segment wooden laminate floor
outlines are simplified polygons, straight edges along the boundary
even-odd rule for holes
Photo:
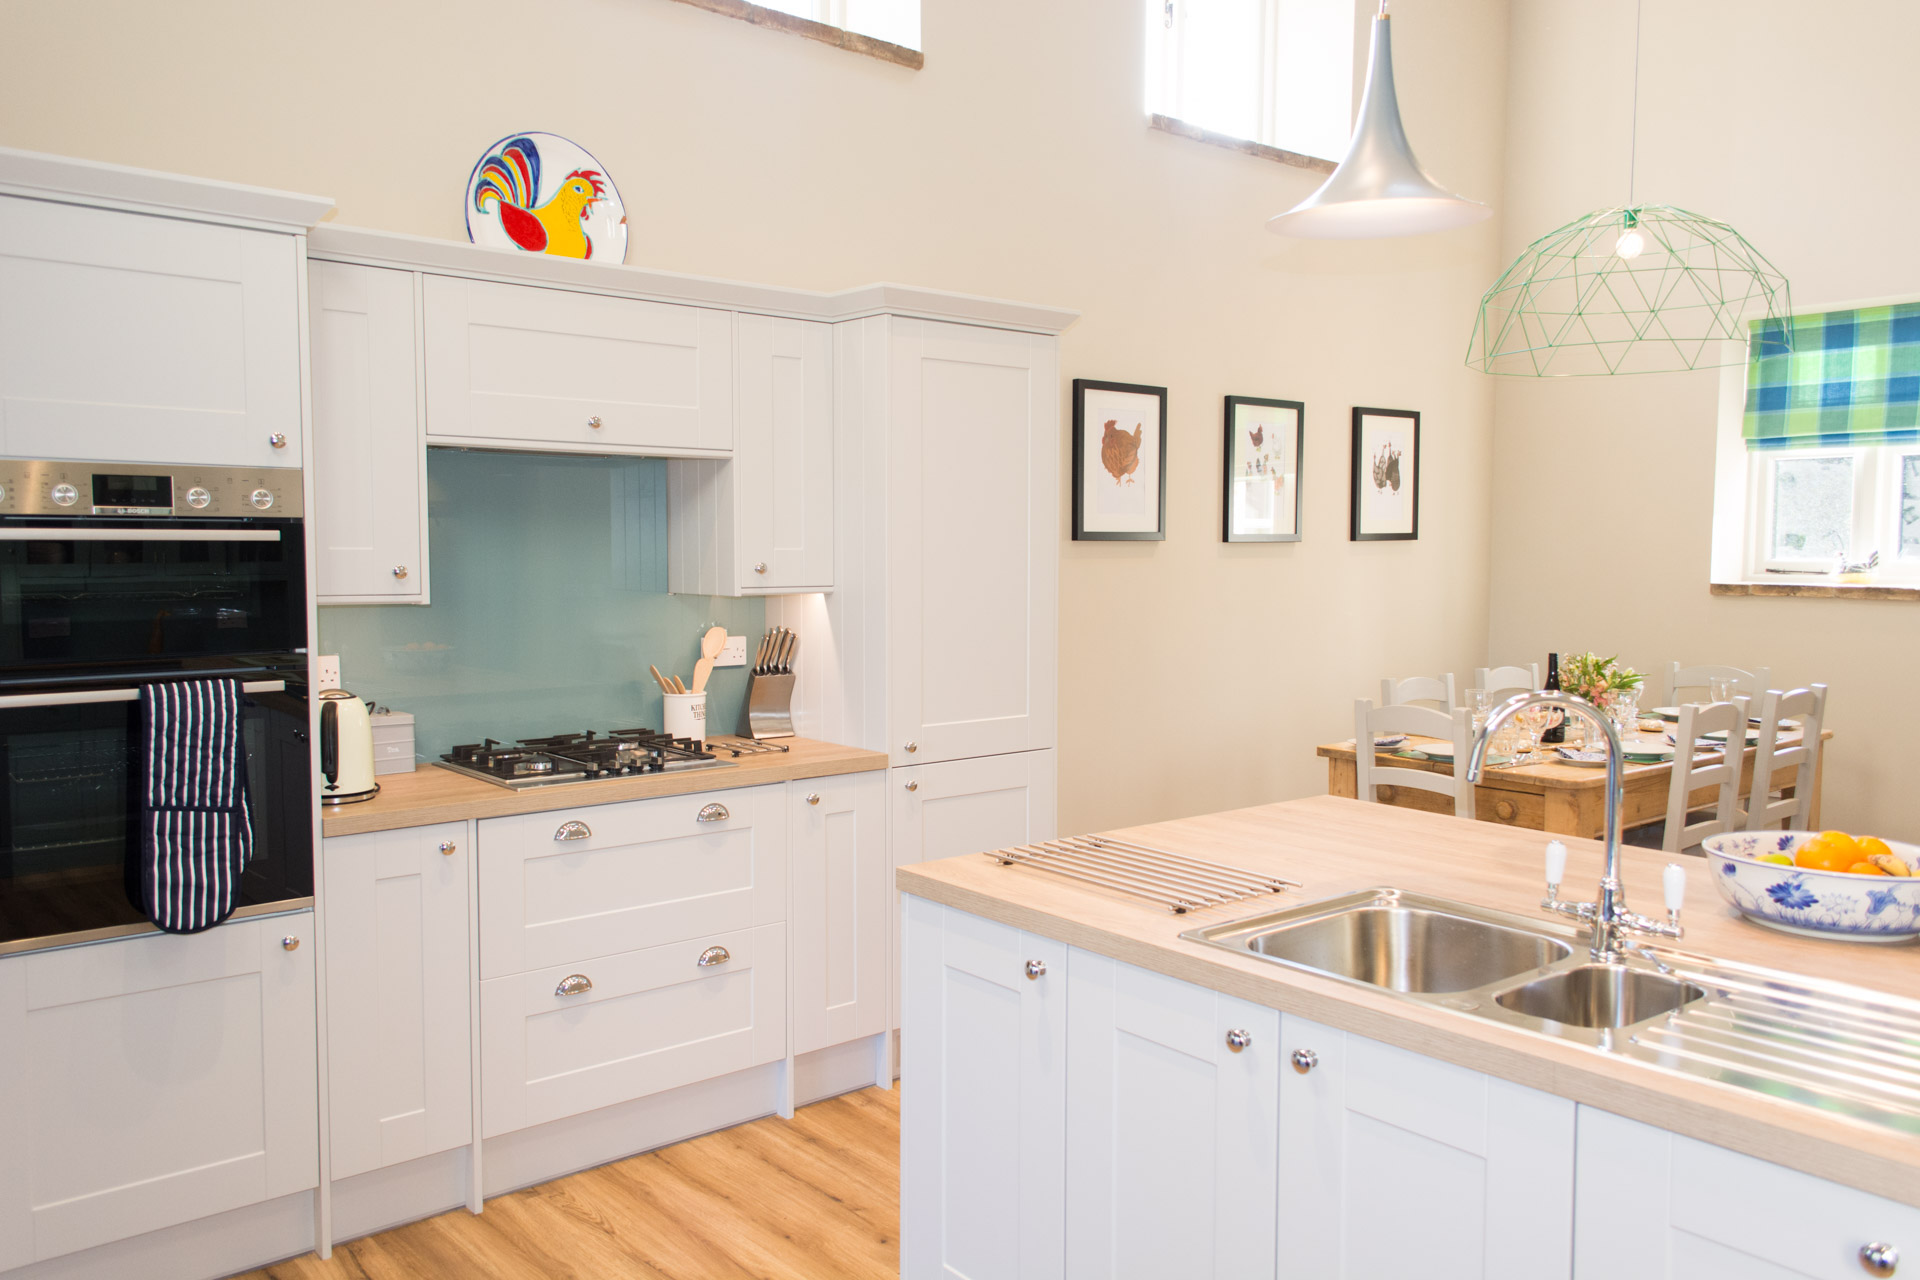
[[[240,1280],[405,1280],[443,1277],[464,1280],[610,1280],[614,1278],[845,1280],[898,1276],[898,1091],[870,1089],[801,1107],[792,1121],[766,1118],[491,1199],[480,1216],[457,1210],[338,1246],[327,1262],[309,1254],[242,1276]]]

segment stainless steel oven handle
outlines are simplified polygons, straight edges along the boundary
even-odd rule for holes
[[[0,696],[0,709],[6,709],[138,701],[140,689],[134,688]],[[249,693],[280,692],[287,688],[284,680],[249,681],[242,685],[243,692]]]
[[[35,526],[0,528],[0,542],[33,542],[37,541],[84,542],[281,542],[283,532],[278,529],[171,529],[137,528],[118,529],[97,527],[69,528]]]

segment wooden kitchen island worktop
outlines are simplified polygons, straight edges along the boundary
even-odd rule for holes
[[[895,877],[902,892],[1230,996],[1451,1063],[1911,1205],[1920,1205],[1920,1138],[1797,1103],[1408,1000],[1372,987],[1334,980],[1179,938],[1180,932],[1378,887],[1393,887],[1513,913],[1549,926],[1556,918],[1541,911],[1543,835],[1405,809],[1324,796],[1134,828],[1117,834],[1141,844],[1303,882],[1301,890],[1185,914],[1027,867],[1002,865],[984,856],[956,857],[900,868]],[[1708,861],[1681,858],[1689,873],[1680,948],[1694,954],[1852,985],[1920,1002],[1920,949],[1821,941],[1773,932],[1740,919],[1707,882]],[[1621,872],[1629,905],[1656,913],[1667,854],[1627,847]],[[1573,839],[1562,897],[1579,901],[1593,897],[1603,862],[1601,845]]]
[[[426,764],[409,774],[382,775],[380,794],[373,800],[323,811],[323,836],[331,837],[718,790],[880,770],[889,764],[886,754],[796,737],[777,740],[789,751],[745,754],[734,760],[719,752],[732,766],[515,790]]]

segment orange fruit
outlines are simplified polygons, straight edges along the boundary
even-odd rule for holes
[[[1862,861],[1847,868],[1849,873],[1859,875],[1875,875],[1884,876],[1888,873],[1869,862]]]
[[[1825,831],[1795,850],[1795,862],[1800,868],[1827,871],[1845,871],[1856,863],[1864,860],[1864,855],[1855,840],[1847,833],[1836,831]]]
[[[1864,860],[1875,855],[1892,856],[1892,851],[1885,841],[1875,837],[1868,836],[1856,838]]]

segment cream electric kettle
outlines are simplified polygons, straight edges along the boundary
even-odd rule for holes
[[[320,693],[320,737],[321,804],[336,805],[370,800],[380,791],[379,784],[375,781],[372,729],[368,704],[349,692],[339,689],[329,689]]]

